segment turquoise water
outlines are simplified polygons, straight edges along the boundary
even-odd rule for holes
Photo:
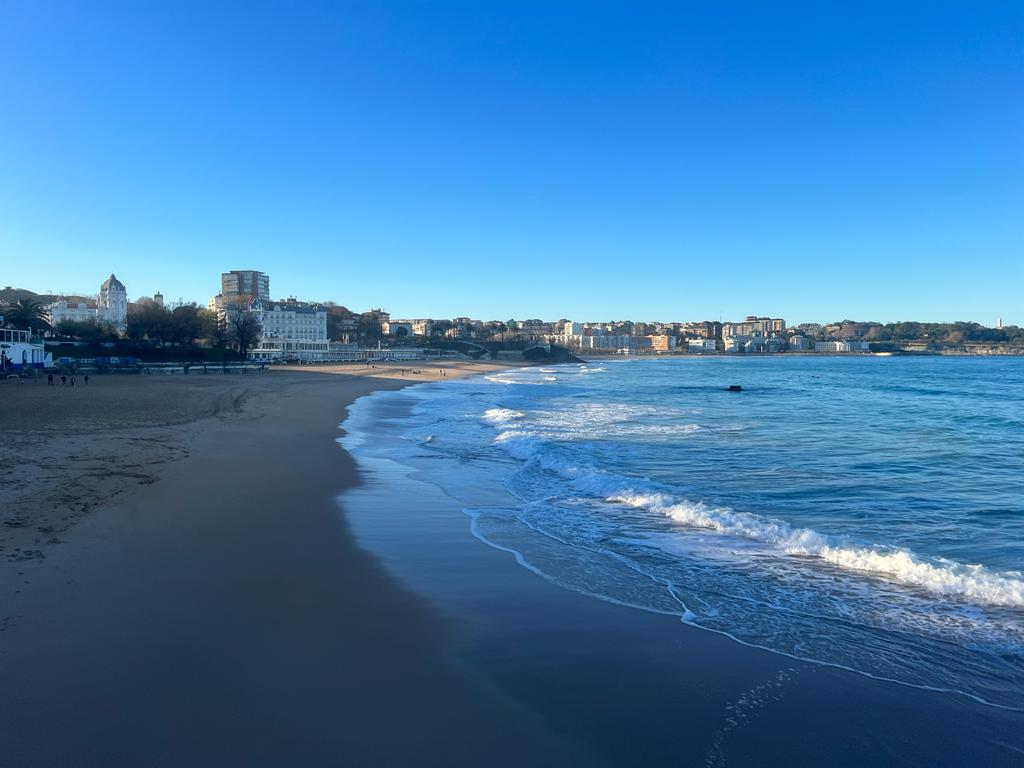
[[[491,376],[373,394],[352,407],[346,444],[356,455],[388,456],[419,471],[419,477],[444,489],[467,513],[467,530],[485,543],[514,553],[522,566],[568,589],[644,610],[677,615],[684,622],[783,654],[900,683],[962,694],[995,706],[1024,708],[1024,360],[963,358],[762,357],[619,361],[523,369]],[[740,393],[725,392],[729,384],[743,385]]]

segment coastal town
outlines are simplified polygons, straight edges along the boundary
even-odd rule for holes
[[[357,312],[337,303],[272,298],[270,275],[258,270],[232,270],[221,273],[219,290],[202,306],[194,302],[167,302],[161,292],[129,298],[128,287],[112,273],[100,283],[98,293],[92,296],[39,294],[7,286],[0,294],[0,366],[4,372],[70,365],[79,360],[184,359],[210,361],[230,359],[247,363],[331,363],[459,357],[474,359],[521,358],[525,352],[586,356],[836,354],[1024,354],[1024,330],[997,320],[992,328],[975,323],[889,323],[849,321],[788,325],[783,317],[750,315],[738,320],[642,321],[600,321],[523,319],[415,318],[395,316],[381,308]]]

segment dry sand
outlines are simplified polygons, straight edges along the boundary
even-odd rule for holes
[[[478,680],[471,680],[448,659],[449,628],[354,545],[334,499],[357,479],[353,462],[335,443],[347,403],[375,389],[440,378],[437,364],[276,370],[248,375],[93,377],[87,388],[0,383],[3,473],[0,494],[0,737],[4,765],[314,765],[591,764],[594,756]],[[508,365],[441,364],[452,378]]]

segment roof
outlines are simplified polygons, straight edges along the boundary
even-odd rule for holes
[[[127,292],[124,284],[119,281],[113,273],[111,273],[110,277],[101,284],[101,291],[108,291],[115,290],[113,291]]]

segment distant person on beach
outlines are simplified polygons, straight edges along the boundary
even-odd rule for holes
[[[67,379],[66,375],[61,375],[60,378],[62,386],[66,384]]]
[[[73,388],[75,386],[76,380],[75,376],[71,376],[70,381],[70,386]]]
[[[54,378],[52,373],[49,373],[47,377],[47,382],[49,386],[52,386],[54,382]]]

